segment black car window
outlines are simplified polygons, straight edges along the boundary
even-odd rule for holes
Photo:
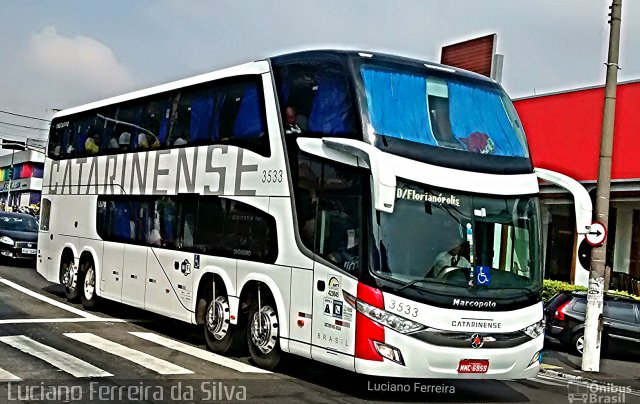
[[[586,299],[576,299],[576,300],[572,308],[573,311],[580,313],[586,313]]]
[[[604,317],[610,319],[632,323],[636,322],[634,307],[633,303],[629,302],[622,301],[616,300],[605,301],[604,312]]]
[[[0,229],[5,230],[11,231],[32,232],[38,232],[38,227],[37,223],[34,218],[29,217],[9,216],[0,216]]]

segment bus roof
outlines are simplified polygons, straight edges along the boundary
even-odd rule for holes
[[[298,61],[307,61],[323,59],[333,59],[346,61],[351,58],[363,58],[390,63],[396,63],[448,72],[454,75],[470,78],[477,80],[493,82],[493,80],[481,75],[461,69],[416,59],[381,53],[351,50],[312,50],[295,52],[255,61],[167,83],[131,92],[63,110],[56,113],[53,118],[54,119],[98,108],[128,101],[205,82],[239,75],[254,74],[262,74],[269,71],[269,60],[276,64]]]

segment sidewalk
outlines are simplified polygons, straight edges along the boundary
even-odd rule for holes
[[[565,352],[552,350],[547,346],[543,352],[543,361],[541,373],[562,377],[569,379],[582,379],[588,381],[617,384],[631,387],[633,390],[640,391],[640,364],[637,357],[620,360],[625,358],[603,358],[600,362],[600,372],[585,372],[581,371],[581,357]]]

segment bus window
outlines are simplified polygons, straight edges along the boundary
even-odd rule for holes
[[[360,269],[362,225],[361,221],[362,197],[364,177],[357,169],[326,161],[321,161],[300,153],[298,160],[298,174],[294,186],[294,190],[299,230],[303,244],[312,251],[350,273],[356,275]]]
[[[198,197],[176,197],[164,196],[160,198],[154,196],[142,197],[105,196],[99,198],[97,206],[97,232],[103,240],[189,251],[205,254],[271,263],[275,262],[278,254],[276,225],[274,217],[249,205],[243,203],[214,196]]]
[[[227,85],[219,89],[216,111],[218,120],[216,134],[220,142],[248,149],[265,156],[270,155],[265,116],[263,96],[258,79],[250,79]]]
[[[284,65],[275,71],[277,83],[280,107],[285,125],[285,132],[298,133],[308,132],[313,135],[334,136],[353,138],[357,137],[355,133],[355,121],[350,91],[344,70],[339,64],[328,62]]]

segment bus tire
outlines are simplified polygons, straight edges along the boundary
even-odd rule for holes
[[[280,347],[279,340],[279,319],[275,303],[268,293],[262,294],[262,308],[258,307],[257,299],[252,299],[247,322],[247,336],[249,351],[253,360],[259,367],[269,370],[273,370],[280,364],[283,354]]]
[[[206,299],[206,308],[203,326],[206,343],[209,350],[216,353],[225,354],[238,352],[244,344],[242,328],[239,324],[235,325],[230,323],[230,309],[228,297],[225,293],[216,291],[216,297],[215,302],[210,291]]]
[[[78,270],[75,264],[74,257],[70,254],[65,254],[62,259],[60,271],[60,282],[64,287],[66,299],[71,302],[76,302],[80,296],[80,292],[78,286]]]
[[[82,268],[79,274],[78,280],[80,287],[80,296],[83,307],[88,310],[95,310],[99,302],[99,297],[96,290],[96,273],[93,261],[89,260],[82,264]]]

